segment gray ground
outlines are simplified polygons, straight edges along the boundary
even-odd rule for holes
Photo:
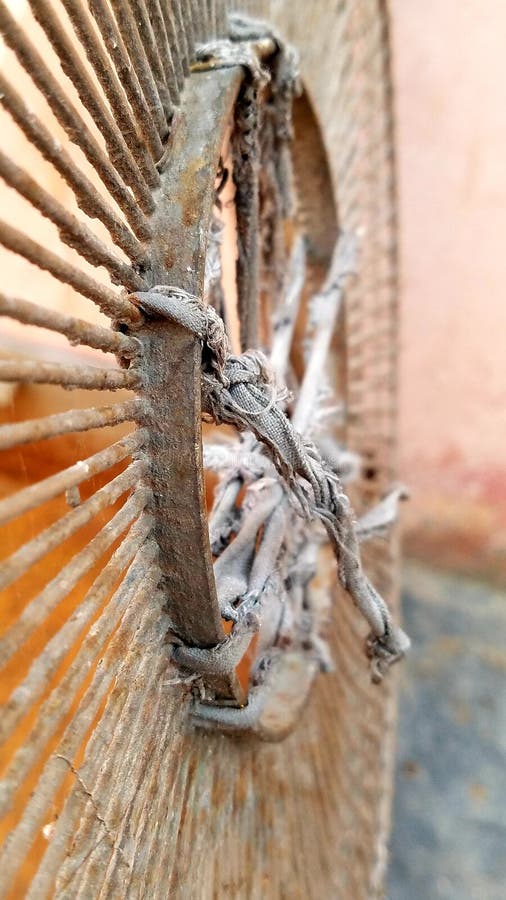
[[[414,645],[402,675],[400,721],[390,869],[387,896],[391,900],[506,900],[506,595],[493,588],[410,564],[404,569],[404,621]]]

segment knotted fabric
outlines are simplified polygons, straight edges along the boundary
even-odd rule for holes
[[[403,656],[409,646],[409,639],[399,627],[395,625],[385,602],[363,571],[353,511],[337,475],[322,458],[316,447],[296,431],[284,410],[285,391],[278,389],[267,359],[261,352],[250,350],[238,356],[230,354],[224,323],[212,307],[203,305],[199,299],[178,288],[158,285],[148,292],[134,294],[132,298],[147,314],[165,317],[188,329],[202,341],[202,410],[217,423],[229,424],[241,431],[251,431],[262,444],[278,472],[303,514],[320,520],[326,529],[336,557],[339,581],[369,624],[371,630],[366,642],[367,653],[371,660],[373,681],[381,681],[388,667]]]

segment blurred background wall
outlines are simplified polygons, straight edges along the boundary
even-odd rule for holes
[[[506,282],[506,4],[501,0],[391,0],[400,188],[400,234],[403,299],[401,403],[401,460],[403,479],[411,487],[412,499],[404,508],[407,553],[432,562],[506,582],[506,304],[504,295]]]

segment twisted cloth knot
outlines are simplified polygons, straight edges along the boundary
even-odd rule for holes
[[[149,315],[154,315],[170,319],[195,335],[203,342],[203,363],[218,380],[223,379],[223,372],[229,349],[229,344],[224,323],[212,306],[204,306],[199,299],[178,287],[163,285],[156,285],[147,292],[140,292],[131,296],[133,302]]]
[[[250,350],[238,356],[231,355],[223,321],[211,306],[204,306],[199,299],[178,288],[158,285],[150,291],[133,295],[132,300],[149,314],[167,318],[190,331],[202,341],[202,409],[217,423],[229,424],[241,431],[251,431],[264,447],[282,479],[288,493],[298,501],[303,513],[313,519],[319,519],[326,529],[336,557],[339,581],[369,624],[371,631],[366,642],[366,651],[371,660],[373,681],[380,681],[391,664],[402,658],[409,646],[409,638],[394,623],[386,603],[364,573],[360,560],[359,543],[353,512],[338,476],[323,459],[315,445],[305,440],[296,430],[283,409],[287,393],[277,387],[274,374],[262,352]]]

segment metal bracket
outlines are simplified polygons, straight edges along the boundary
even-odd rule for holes
[[[154,497],[155,535],[160,547],[160,558],[170,617],[175,630],[186,644],[206,648],[213,647],[225,639],[213,571],[206,512],[201,431],[201,343],[180,326],[163,319],[154,318],[145,321],[136,334],[143,344],[146,375],[143,388],[149,407],[151,483]],[[203,293],[206,252],[220,154],[244,73],[240,67],[215,71],[193,73],[186,84],[181,117],[172,136],[155,213],[151,223],[155,238],[150,249],[150,270],[142,274],[149,285],[162,283],[180,287],[199,297]],[[218,699],[240,705],[244,704],[244,694],[235,674],[206,679],[206,683]]]

